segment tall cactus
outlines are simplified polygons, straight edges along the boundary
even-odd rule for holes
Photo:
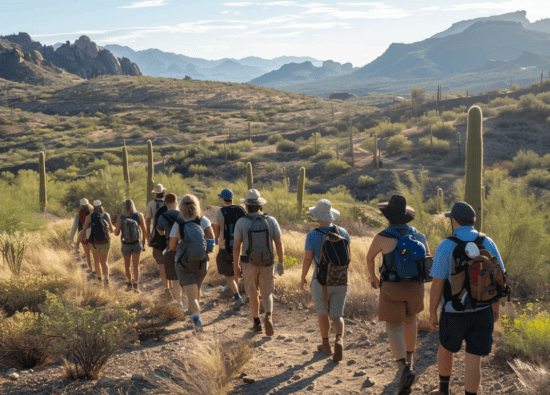
[[[457,146],[458,156],[462,155],[461,154],[461,139],[460,132],[457,132]]]
[[[246,179],[248,190],[249,190],[253,188],[253,175],[252,164],[249,162],[247,162],[246,167]]]
[[[124,180],[126,184],[127,188],[129,188],[130,184],[129,166],[128,161],[128,153],[126,145],[124,144],[122,151],[123,172]]]
[[[39,184],[39,201],[40,211],[45,212],[47,205],[47,182],[46,175],[45,156],[45,152],[42,150],[39,154],[39,175],[40,179]]]
[[[349,123],[348,124],[348,130],[349,138],[350,150],[351,162],[351,166],[354,167],[354,155],[353,136],[353,130]]]
[[[476,215],[476,219],[475,228],[480,231],[482,230],[482,211],[483,207],[482,190],[483,147],[482,130],[483,117],[481,107],[474,106],[469,109],[468,116],[466,150],[465,200],[468,203],[474,208]]]
[[[148,161],[148,165],[147,170],[148,168],[147,183],[147,202],[151,201],[153,199],[153,195],[152,191],[154,187],[153,174],[154,174],[153,155],[153,148],[151,140],[148,140],[147,143]]]
[[[443,212],[444,196],[443,190],[440,188],[438,188],[437,195],[437,209],[439,213]]]
[[[305,193],[305,189],[306,169],[303,167],[301,167],[299,173],[297,189],[297,203],[298,213],[300,214],[302,211]]]

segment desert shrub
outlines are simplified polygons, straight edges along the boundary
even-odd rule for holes
[[[219,125],[220,124],[224,124],[224,122],[220,117],[216,117],[208,121],[209,124]]]
[[[0,125],[11,125],[12,123],[13,122],[9,119],[3,116],[0,116]]]
[[[21,312],[27,309],[32,312],[39,312],[39,305],[45,302],[48,293],[55,294],[61,294],[67,287],[66,281],[62,279],[53,277],[36,275],[28,276],[23,275],[0,281],[0,305],[9,317],[16,312]]]
[[[318,161],[327,159],[331,159],[335,157],[336,155],[334,151],[330,150],[322,150],[312,157],[311,156],[311,160]]]
[[[391,137],[400,133],[406,129],[406,125],[399,123],[383,122],[373,128],[367,129],[365,133],[371,134],[376,133],[379,138]]]
[[[244,152],[250,152],[255,144],[250,141],[251,140],[243,140],[238,142],[232,143],[227,145],[227,148]]]
[[[510,365],[518,377],[519,381],[518,385],[520,392],[526,395],[548,395],[548,388],[550,388],[550,372],[543,367],[538,364],[540,363],[532,364],[523,362],[516,358]],[[548,79],[545,84],[550,83]]]
[[[206,173],[208,172],[208,168],[206,166],[198,164],[193,164],[189,166],[188,171],[189,173],[197,175],[201,175]]]
[[[151,127],[155,126],[159,124],[159,120],[155,117],[153,116],[149,116],[143,120],[139,122],[139,125],[143,127]]]
[[[167,333],[166,328],[170,325],[172,321],[160,318],[148,312],[144,313],[138,313],[136,317],[136,323],[135,330],[137,337],[139,341],[163,341],[165,338]]]
[[[540,158],[540,166],[543,168],[550,170],[550,154],[545,154],[544,156]]]
[[[531,150],[519,150],[516,155],[513,159],[512,164],[513,162],[512,170],[517,174],[525,174],[529,170],[540,166],[540,159],[538,154]]]
[[[408,149],[413,146],[412,145],[412,141],[411,143],[405,136],[399,135],[395,135],[397,136],[392,136],[388,141],[386,147],[386,151],[391,154],[391,153],[395,153]]]
[[[30,369],[41,365],[47,360],[50,355],[49,350],[50,339],[44,336],[44,320],[42,314],[30,312],[17,312],[11,317],[0,322],[0,351],[3,355],[4,362],[8,363],[10,367],[18,369]]]
[[[521,110],[529,110],[541,111],[546,109],[546,104],[540,100],[533,94],[532,93],[520,97],[520,99],[518,103],[517,108]]]
[[[450,143],[447,141],[438,139],[434,135],[433,140],[433,152],[437,154],[443,154],[449,151],[450,147]],[[430,136],[426,136],[419,139],[419,145],[422,150],[431,151],[431,143]]]
[[[135,311],[130,311],[123,306],[119,306],[109,311],[103,308],[84,308],[72,303],[60,300],[57,296],[50,295],[44,307],[44,312],[47,317],[47,333],[54,338],[52,345],[52,352],[57,355],[68,358],[65,367],[65,375],[69,378],[75,379],[79,378],[94,379],[98,378],[103,368],[112,356],[126,345],[130,344],[132,340],[131,334],[135,318]]]
[[[275,144],[279,143],[279,142],[284,140],[284,138],[279,134],[272,134],[274,135],[270,135],[267,139],[268,144],[272,145]]]
[[[506,98],[501,98],[499,97],[492,100],[488,103],[488,107],[491,108],[499,107],[509,105],[513,105],[517,104],[517,100],[516,100],[512,98],[508,98],[508,96],[504,97]]]
[[[465,124],[467,121],[468,116],[467,113],[460,113],[462,114],[458,114],[455,120],[455,123],[458,124]]]
[[[531,187],[535,187],[546,188],[550,186],[550,172],[545,169],[530,169],[527,174],[524,178],[526,184]]]
[[[2,233],[0,236],[0,250],[2,254],[4,264],[6,264],[12,273],[14,275],[19,276],[24,257],[28,250],[36,244],[36,240],[32,235],[15,233],[15,234]]]
[[[367,138],[361,142],[361,147],[366,150],[367,150],[372,153],[374,152],[374,148],[375,144],[374,137],[369,137],[371,138]]]
[[[374,177],[367,175],[363,175],[365,176],[360,176],[357,183],[357,188],[362,188],[360,189],[366,188],[377,185],[381,182],[381,178],[379,175],[375,177]]]
[[[333,176],[341,174],[348,170],[350,167],[347,163],[341,160],[337,159],[333,159],[325,163],[325,176]]]
[[[546,104],[550,104],[550,92],[545,92],[537,95],[536,98]]]
[[[173,128],[164,126],[159,129],[158,129],[157,133],[158,133],[165,136],[171,136],[179,134],[179,131]]]
[[[451,121],[455,120],[458,114],[456,112],[452,111],[445,111],[441,113],[441,117],[443,121]]]
[[[336,136],[338,133],[338,129],[337,131],[336,127],[330,126],[324,129],[326,135],[331,135]]]
[[[183,311],[180,305],[170,304],[157,304],[151,308],[151,312],[152,316],[158,317],[158,318],[172,322],[175,321],[183,321],[184,317]]]
[[[428,127],[429,125],[433,125],[441,122],[441,121],[438,115],[437,115],[434,110],[433,114],[423,115],[414,121],[414,124],[419,127]]]
[[[277,152],[285,153],[286,152],[295,152],[296,150],[296,144],[288,140],[283,140],[278,143],[277,144]]]
[[[267,122],[269,119],[265,116],[263,112],[259,112],[256,114],[249,114],[246,119],[247,121],[252,122]]]
[[[436,136],[448,137],[456,134],[456,130],[454,126],[449,124],[441,123],[441,122],[434,125],[432,125],[432,133]]]
[[[308,158],[316,154],[316,151],[315,146],[311,145],[309,145],[299,150],[298,154],[302,157],[304,158]]]

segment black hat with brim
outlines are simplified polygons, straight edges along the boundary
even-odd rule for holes
[[[406,197],[399,195],[393,195],[389,202],[378,203],[378,207],[382,213],[389,222],[393,224],[404,224],[412,221],[415,217],[415,211],[412,207],[407,205]]]

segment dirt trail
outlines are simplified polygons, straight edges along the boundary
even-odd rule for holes
[[[184,322],[176,322],[167,329],[169,333],[164,342],[143,342],[139,345],[128,348],[117,354],[106,367],[100,380],[68,382],[61,378],[62,368],[58,364],[37,368],[34,372],[22,371],[18,381],[0,380],[0,394],[106,394],[119,395],[119,390],[126,394],[156,393],[153,385],[147,381],[147,376],[156,371],[163,371],[175,357],[182,357],[199,342],[225,341],[249,339],[254,347],[254,359],[243,371],[256,382],[245,385],[241,379],[235,379],[235,388],[230,394],[256,395],[261,394],[397,394],[396,370],[383,323],[372,321],[345,319],[344,360],[336,365],[330,357],[316,351],[319,340],[317,317],[310,309],[280,303],[280,295],[276,296],[274,315],[275,336],[253,335],[250,330],[252,321],[248,303],[238,313],[232,310],[232,301],[230,295],[221,295],[219,288],[204,284],[203,291],[201,319],[204,326],[204,333],[196,334],[192,328],[192,321],[188,314]],[[414,367],[418,377],[411,394],[427,394],[438,385],[437,360],[438,337],[436,333],[420,332]],[[483,389],[479,394],[520,393],[516,388],[517,378],[506,365],[492,355],[483,360]],[[464,353],[460,352],[455,359],[455,374],[452,379],[453,393],[463,393],[464,377]],[[158,295],[161,289],[160,280],[156,278],[144,278],[142,293]],[[112,287],[124,287],[124,278],[112,275]],[[135,374],[143,376],[145,381],[131,379]],[[500,342],[497,334],[496,345]],[[331,344],[335,335],[331,334]]]

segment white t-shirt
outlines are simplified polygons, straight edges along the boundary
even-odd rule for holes
[[[210,221],[207,217],[203,216],[201,219],[200,225],[203,231],[205,231],[208,227],[212,226]],[[179,223],[175,222],[170,232],[170,237],[178,237],[179,239]],[[186,218],[182,218],[187,222],[192,221],[192,219]]]

